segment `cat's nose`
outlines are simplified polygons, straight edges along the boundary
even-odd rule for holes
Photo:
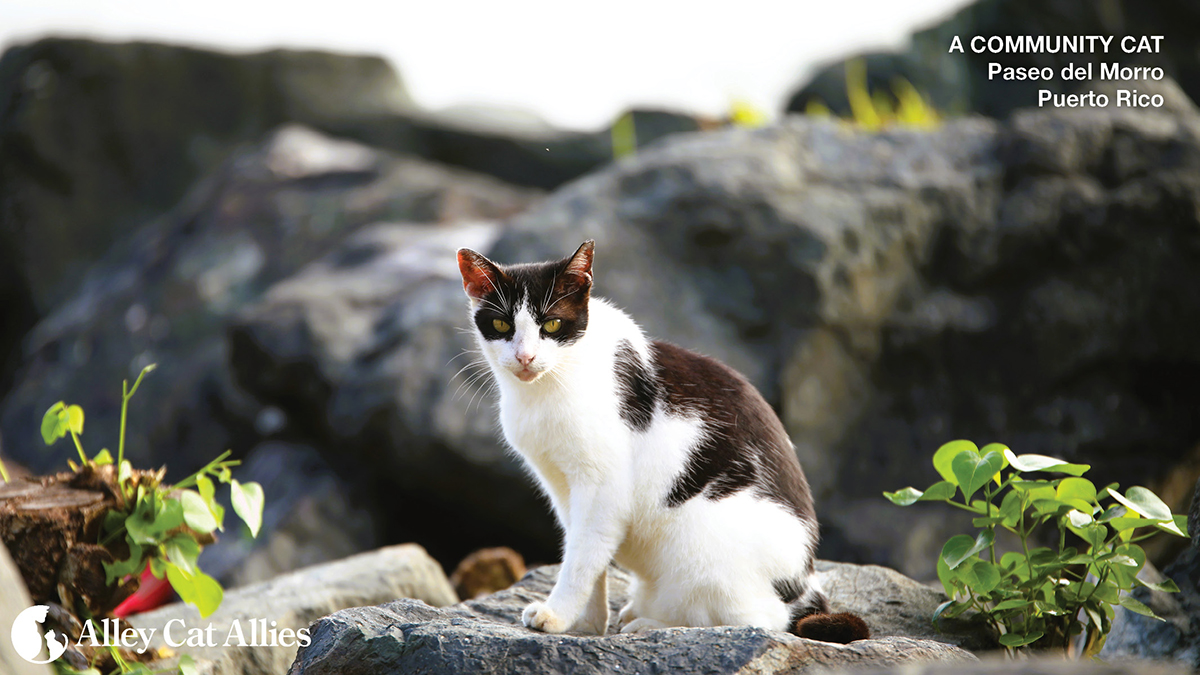
[[[521,353],[517,353],[516,357],[519,363],[523,366],[527,366],[534,360],[534,355],[530,354]]]

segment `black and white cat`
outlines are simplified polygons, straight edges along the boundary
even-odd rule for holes
[[[614,561],[635,575],[630,601],[617,618],[623,633],[672,626],[746,625],[779,630],[800,627],[799,634],[840,642],[867,637],[866,627],[858,617],[828,617],[826,599],[815,584],[813,565],[818,529],[809,487],[781,422],[747,379],[721,363],[667,343],[648,339],[630,316],[591,293],[594,243],[590,241],[561,261],[499,266],[473,250],[459,249],[458,260],[479,345],[498,386],[500,419],[506,441],[519,453],[548,496],[565,536],[562,568],[547,601],[530,604],[522,614],[525,625],[546,632],[582,631],[604,635],[609,622],[606,567]]]

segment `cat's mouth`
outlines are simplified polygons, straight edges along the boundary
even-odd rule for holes
[[[537,379],[543,373],[540,371],[534,371],[527,367],[523,367],[520,369],[513,372],[517,378],[524,382],[529,383]]]

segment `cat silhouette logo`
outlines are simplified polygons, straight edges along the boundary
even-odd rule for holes
[[[38,605],[24,610],[14,620],[11,632],[11,640],[16,653],[27,661],[37,664],[46,664],[55,661],[65,652],[68,645],[67,637],[50,630],[44,635],[44,643],[49,655],[46,659],[38,659],[42,652],[43,638],[37,626],[45,622],[49,610],[48,606]]]

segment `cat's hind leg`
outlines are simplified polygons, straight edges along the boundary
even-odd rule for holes
[[[607,579],[607,569],[599,576],[582,616],[571,629],[575,631],[590,633],[602,636],[606,634],[610,616],[610,612],[608,604]]]

